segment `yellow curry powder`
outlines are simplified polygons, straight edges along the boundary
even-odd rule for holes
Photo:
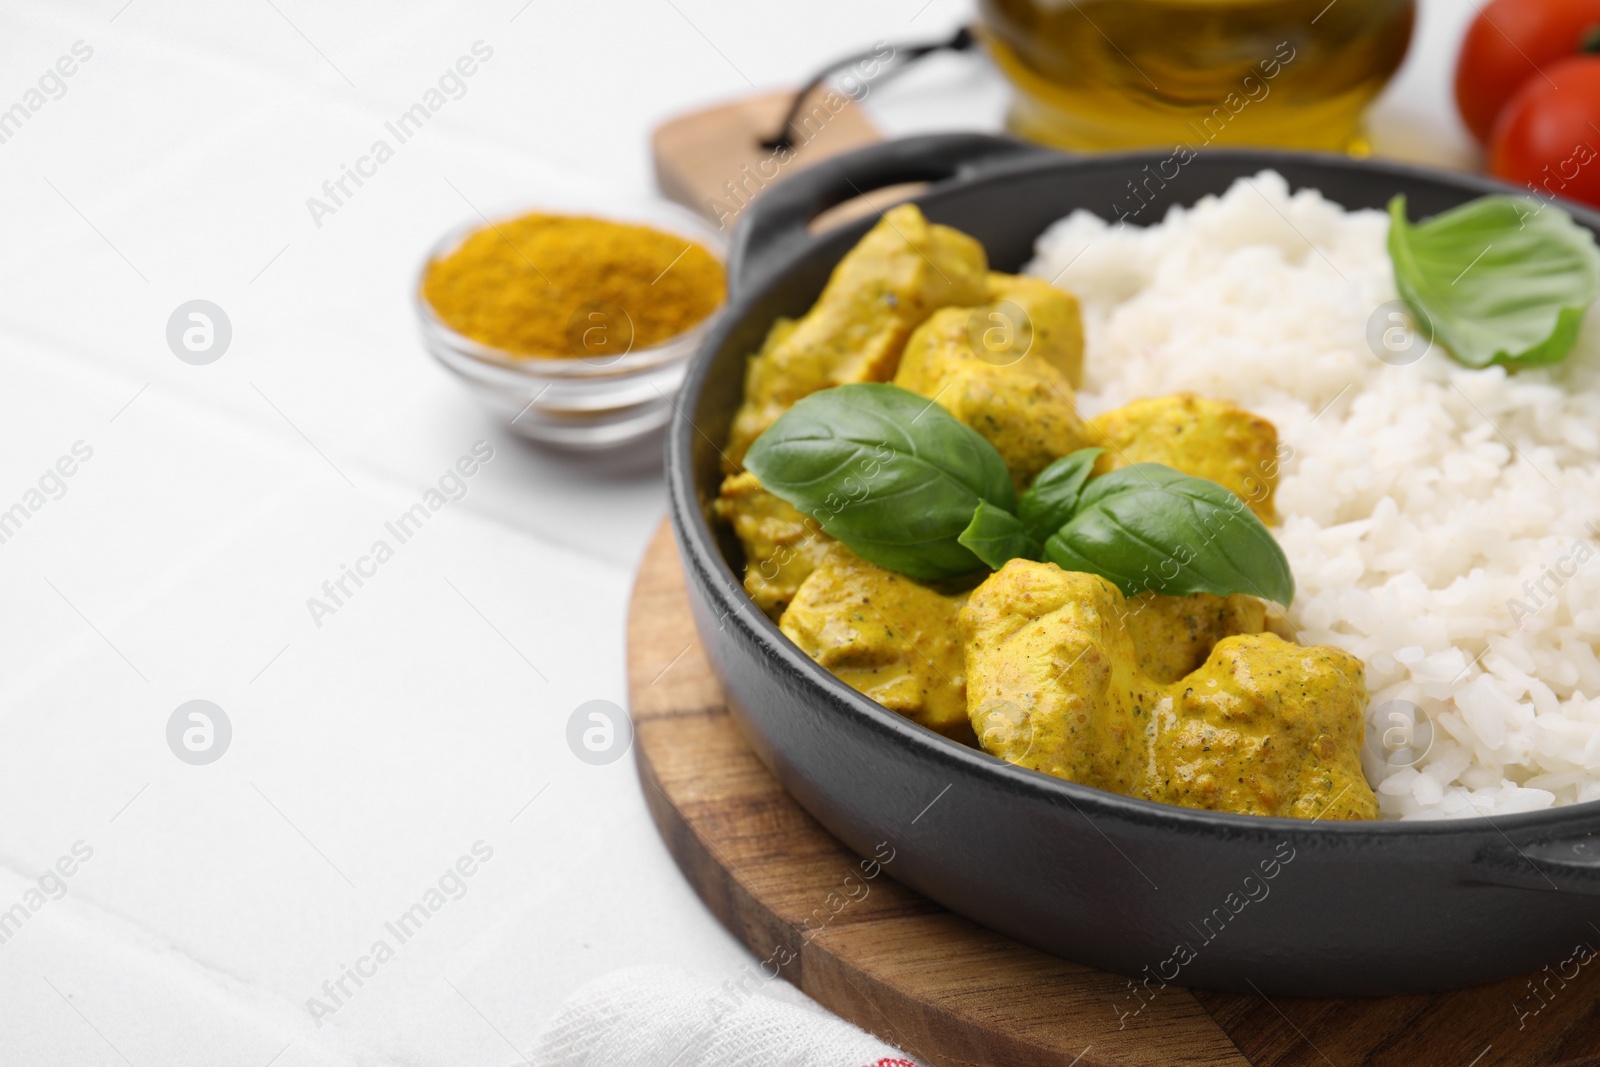
[[[457,332],[486,345],[527,357],[613,356],[650,347],[687,330],[709,315],[724,299],[725,279],[723,265],[700,244],[651,228],[587,217],[532,214],[475,231],[452,253],[429,264],[422,291],[437,316]]]

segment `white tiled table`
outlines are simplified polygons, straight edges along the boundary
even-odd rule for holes
[[[10,4],[0,17],[0,110],[14,104],[79,41],[93,53],[0,147],[5,226],[0,248],[0,511],[20,502],[62,455],[93,451],[0,546],[0,1065],[509,1064],[518,1061],[555,1005],[583,981],[620,965],[674,961],[736,978],[750,958],[698,903],[654,834],[629,759],[596,768],[575,759],[564,740],[568,714],[586,699],[624,700],[622,627],[632,568],[664,507],[656,453],[587,462],[528,447],[493,425],[416,344],[407,294],[422,250],[476,206],[648,194],[647,130],[667,114],[749,89],[790,83],[853,44],[940,36],[967,14],[962,2],[893,0],[754,7],[726,0],[314,4],[304,0]],[[1470,159],[1448,104],[1446,74],[1470,0],[1433,0],[1410,64],[1378,113],[1379,145],[1448,164]],[[992,73],[969,58],[945,57],[870,95],[867,106],[889,131],[997,126],[1005,95]],[[318,625],[306,605],[479,440],[495,452],[466,488]],[[479,40],[492,51],[461,91],[332,213],[315,221],[306,205]],[[234,327],[227,354],[207,367],[179,362],[165,344],[167,316],[194,297],[220,304]],[[190,767],[168,750],[165,724],[178,704],[201,697],[224,708],[234,733],[224,758]],[[403,945],[386,929],[480,841],[493,854]],[[395,951],[318,1020],[306,1006],[382,939]],[[76,845],[84,860],[32,911],[28,889]]]

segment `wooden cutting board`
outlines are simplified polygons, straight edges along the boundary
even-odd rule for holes
[[[775,972],[831,1010],[937,1067],[1002,1064],[1008,1067],[1265,1067],[1351,1067],[1355,1065],[1477,1067],[1600,1064],[1600,959],[1558,975],[1555,966],[1533,976],[1448,993],[1376,999],[1293,1000],[1167,989],[1123,1026],[1117,1013],[1127,1005],[1127,980],[1035,951],[944,910],[880,874],[863,880],[861,861],[800,809],[750,751],[731,719],[695,632],[671,529],[663,522],[640,565],[630,605],[627,647],[636,763],[650,811],[671,854],[708,908],[764,963],[728,979],[751,988]]]
[[[793,149],[780,153],[762,144],[775,135],[793,101],[793,90],[753,94],[679,116],[660,125],[652,135],[651,149],[657,184],[665,196],[693,210],[729,233],[746,206],[768,189],[796,173],[823,160],[884,139],[855,103],[824,88],[808,96]],[[815,232],[868,213],[878,213],[925,188],[922,183],[904,183],[870,191],[819,215],[810,228]]]
[[[808,96],[793,148],[780,153],[762,144],[776,135],[793,101],[794,91],[788,90],[751,94],[678,116],[657,127],[650,142],[657,184],[666,196],[698,212],[714,223],[732,225],[742,208],[758,194],[797,171],[828,158],[883,139],[859,108],[850,99],[823,87]]]

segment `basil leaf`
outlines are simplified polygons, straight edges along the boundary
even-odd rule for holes
[[[1497,362],[1512,367],[1554,363],[1564,358],[1574,346],[1582,319],[1600,292],[1600,255],[1593,235],[1558,207],[1519,197],[1486,196],[1413,226],[1407,222],[1403,195],[1390,201],[1391,224],[1388,244],[1398,291],[1409,307],[1458,362],[1474,368]]]
[[[1009,512],[982,500],[972,515],[971,521],[958,538],[959,542],[968,548],[991,569],[998,570],[1010,559],[1019,558],[1037,560],[1041,558],[1042,548],[1038,540],[1029,533],[1022,521]]]
[[[1106,450],[1097,446],[1078,450],[1054,461],[1041,472],[1019,499],[1017,515],[1033,538],[1043,541],[1069,520],[1077,508],[1080,495],[1092,472],[1095,462]]]
[[[934,403],[907,390],[889,384],[850,384],[819,391],[797,402],[754,442],[743,463],[768,490],[809,516],[859,556],[881,566],[925,581],[951,577],[981,568],[981,560],[958,540],[984,500],[1008,510],[1015,508],[1015,490],[1002,457],[987,440]]]
[[[1242,500],[1219,485],[1157,464],[1139,464],[1090,479],[1100,449],[1083,449],[1051,464],[1019,502],[1001,455],[982,436],[921,396],[888,384],[853,384],[820,391],[799,401],[754,442],[744,462],[765,488],[808,515],[862,558],[916,579],[934,580],[962,575],[986,565],[996,570],[1011,558],[1048,559],[1063,568],[1105,576],[1130,596],[1149,588],[1172,595],[1251,593],[1287,606],[1293,600],[1294,582],[1281,548]]]
[[[1130,596],[1148,589],[1175,596],[1204,592],[1219,595],[1252,594],[1288,607],[1294,596],[1294,581],[1286,557],[1269,531],[1238,497],[1215,482],[1189,476],[1159,464],[1143,462],[1091,479],[1079,497],[1077,513],[1044,543],[1046,557],[1064,569],[1102,575]]]

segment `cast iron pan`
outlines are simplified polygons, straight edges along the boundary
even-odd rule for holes
[[[1418,823],[1328,823],[1205,812],[1122,797],[1022,769],[934,734],[868,700],[814,664],[748,601],[739,580],[739,547],[707,519],[721,476],[719,451],[740,396],[745,363],[777,315],[801,315],[817,297],[831,269],[875,219],[811,237],[805,224],[827,207],[891,182],[932,181],[918,202],[929,218],[980,238],[995,269],[1016,271],[1045,226],[1082,206],[1108,217],[1129,207],[1130,180],[1155,197],[1137,221],[1158,222],[1168,205],[1223,192],[1236,179],[1269,168],[1350,208],[1383,208],[1395,193],[1405,193],[1414,219],[1505,188],[1487,180],[1330,156],[1243,151],[1205,151],[1163,183],[1146,180],[1151,172],[1173,173],[1166,152],[1075,159],[983,135],[942,135],[887,142],[792,176],[748,208],[733,241],[731,306],[693,366],[678,405],[667,457],[672,512],[699,632],[737,720],[757,753],[799,803],[847,845],[866,856],[882,841],[895,849],[890,875],[954,911],[1041,950],[1132,977],[1142,991],[1167,983],[1273,995],[1373,995],[1435,990],[1496,980],[1569,958],[1579,942],[1600,943],[1600,802],[1501,817]],[[1584,225],[1600,233],[1600,215],[1574,211]]]

